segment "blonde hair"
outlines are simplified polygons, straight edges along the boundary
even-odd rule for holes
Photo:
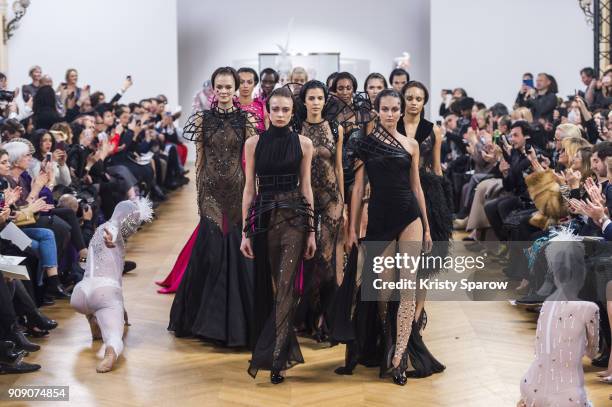
[[[567,137],[562,140],[562,147],[565,151],[568,158],[568,165],[572,165],[571,164],[575,155],[580,148],[589,147],[593,146],[585,139],[581,137],[571,137]]]
[[[477,119],[482,119],[484,122],[485,129],[489,124],[489,121],[488,110],[486,109],[480,109],[476,114]]]
[[[50,131],[56,140],[56,142],[63,141],[69,144],[73,144],[73,136],[72,129],[67,122],[58,122],[51,126]],[[63,133],[61,135],[57,134],[57,132]]]
[[[297,66],[299,67],[294,67],[289,76],[289,81],[293,83],[293,79],[294,75],[298,75],[300,74],[305,76],[305,81],[308,81],[308,74],[305,68],[301,67]]]
[[[512,112],[511,117],[513,121],[520,120],[524,120],[528,122],[528,123],[532,123],[533,121],[533,115],[531,111],[531,110],[526,107],[519,107]]]
[[[561,124],[557,126],[557,130],[560,130],[562,133],[562,138],[571,137],[582,138],[582,133],[580,129],[577,125],[570,123],[564,123],[566,124]]]
[[[610,181],[612,181],[612,156],[608,156],[610,157],[606,157],[605,161],[607,166],[607,179]]]

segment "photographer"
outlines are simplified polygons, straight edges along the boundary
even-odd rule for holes
[[[524,101],[527,96],[534,88],[534,81],[533,74],[529,72],[523,73],[522,83],[519,91],[515,100],[514,108],[521,106],[522,101]]]
[[[558,87],[555,78],[551,75],[545,73],[541,73],[537,76],[535,88],[529,88],[526,93],[521,96],[517,101],[518,106],[527,107],[531,110],[534,120],[544,119],[549,121],[553,121],[553,112],[557,104],[557,99]]]
[[[531,168],[531,163],[527,153],[531,153],[534,147],[527,143],[531,134],[531,129],[528,123],[524,121],[517,121],[511,125],[510,137],[512,146],[510,150],[505,149],[504,159],[500,162],[499,167],[503,177],[503,189],[512,194],[489,201],[485,205],[485,212],[489,222],[495,234],[500,241],[507,241],[509,237],[503,226],[504,219],[514,210],[524,208],[529,201],[529,195],[528,195],[523,173]]]
[[[49,131],[42,129],[38,129],[29,137],[36,150],[32,157],[32,162],[31,167],[28,172],[32,178],[40,173],[42,167],[50,163],[53,171],[53,178],[56,183],[49,188],[52,190],[54,185],[58,185],[69,186],[72,182],[69,168],[66,164],[67,156],[65,149],[65,145],[57,146],[55,139]]]

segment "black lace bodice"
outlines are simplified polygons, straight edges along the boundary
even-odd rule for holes
[[[183,136],[195,142],[197,155],[196,162],[196,177],[198,196],[198,204],[200,215],[208,218],[220,227],[223,225],[223,216],[227,216],[229,222],[241,224],[241,199],[244,186],[244,174],[242,166],[242,155],[245,139],[257,132],[250,122],[248,113],[235,108],[224,110],[217,108],[210,110],[195,112],[189,119],[184,128]]]

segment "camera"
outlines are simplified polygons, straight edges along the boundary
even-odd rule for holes
[[[14,91],[0,90],[0,101],[12,102],[14,98],[15,94],[15,92]]]

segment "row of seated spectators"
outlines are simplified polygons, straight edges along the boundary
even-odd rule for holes
[[[69,298],[73,286],[82,278],[90,240],[97,226],[110,218],[116,204],[123,200],[147,195],[156,205],[167,199],[167,193],[187,183],[185,164],[188,149],[180,142],[179,131],[175,124],[178,115],[168,111],[166,97],[162,95],[135,103],[121,104],[124,95],[133,83],[128,76],[119,90],[108,102],[103,92],[91,92],[89,86],[79,87],[77,70],[68,69],[64,81],[55,90],[51,78],[36,65],[29,72],[32,82],[12,91],[8,90],[8,79],[0,72],[0,228],[3,233],[0,240],[0,254],[24,257],[30,280],[0,278],[0,373],[36,371],[40,366],[23,362],[24,353],[38,350],[39,346],[27,338],[48,335],[58,324],[41,313],[40,307],[53,305],[55,301]],[[26,248],[15,237],[23,233],[32,241]],[[135,268],[135,263],[127,261],[125,272]]]
[[[535,76],[526,72],[512,110],[499,103],[488,108],[467,95],[463,88],[442,91],[443,101],[439,110],[444,137],[442,149],[443,168],[454,193],[454,229],[469,232],[463,239],[468,250],[485,252],[497,261],[508,278],[517,281],[518,304],[537,308],[555,289],[555,284],[546,264],[541,248],[562,226],[594,243],[588,249],[590,270],[582,295],[584,299],[597,302],[600,307],[602,354],[592,362],[612,372],[612,364],[608,365],[611,344],[609,311],[612,307],[612,251],[606,242],[612,240],[612,227],[609,219],[612,206],[612,101],[612,67],[608,67],[598,78],[592,68],[585,68],[579,73],[585,89],[565,99],[558,96],[557,84],[553,75],[542,73]]]

